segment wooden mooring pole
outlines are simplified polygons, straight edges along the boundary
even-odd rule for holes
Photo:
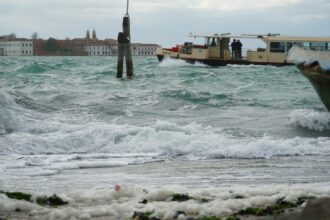
[[[118,52],[117,73],[117,78],[122,78],[123,76],[123,66],[124,60],[125,58],[127,77],[132,79],[133,75],[133,64],[131,48],[131,44],[130,25],[130,18],[128,12],[129,4],[129,0],[127,0],[127,9],[126,14],[123,19],[123,32],[118,33]]]
[[[117,56],[118,54],[117,69],[117,78],[122,78],[123,76],[123,70],[124,54],[124,36],[123,32],[119,32],[118,37],[118,49]]]

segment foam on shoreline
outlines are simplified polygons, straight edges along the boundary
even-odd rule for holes
[[[178,211],[186,213],[187,217],[210,216],[214,216],[223,217],[231,215],[249,207],[263,207],[274,204],[277,200],[282,199],[286,201],[296,201],[299,197],[322,196],[329,196],[330,192],[329,183],[321,184],[282,185],[248,186],[244,186],[240,185],[220,188],[206,188],[202,189],[186,188],[178,186],[171,188],[152,189],[132,188],[128,186],[122,185],[118,191],[111,189],[105,189],[78,191],[60,195],[60,197],[69,202],[69,205],[56,208],[41,207],[33,203],[9,199],[5,195],[0,195],[0,212],[6,212],[13,211],[18,208],[23,211],[36,216],[41,215],[50,219],[66,219],[75,218],[82,219],[85,215],[86,219],[100,217],[106,217],[109,219],[126,219],[132,217],[134,211],[144,212],[153,211],[153,215],[162,219],[173,219]],[[193,199],[182,202],[176,202],[171,200],[172,196],[178,192],[190,195]],[[144,199],[148,202],[141,203]]]

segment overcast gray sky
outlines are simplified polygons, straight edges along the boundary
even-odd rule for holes
[[[154,43],[169,46],[189,40],[185,37],[190,32],[199,34],[228,33],[238,34],[249,33],[276,33],[296,35],[330,36],[330,0],[130,0],[130,11],[132,30],[132,38],[133,42]],[[95,29],[99,39],[116,38],[118,33],[121,29],[121,21],[126,9],[126,0],[0,0],[0,35],[15,33],[19,36],[30,38],[33,32],[38,32],[40,37],[45,38],[53,37],[57,38],[76,37],[83,37],[88,29]]]

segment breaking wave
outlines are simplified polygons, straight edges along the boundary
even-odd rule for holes
[[[226,133],[224,127],[234,130],[249,130],[237,124],[233,111],[243,112],[239,117],[244,121],[253,121],[257,119],[254,114],[245,118],[244,110],[264,112],[264,117],[272,117],[265,112],[274,111],[265,104],[263,91],[257,90],[259,85],[252,82],[247,82],[230,73],[233,67],[213,68],[215,69],[199,68],[171,68],[177,66],[193,66],[181,60],[164,60],[161,64],[152,66],[146,60],[139,60],[142,64],[136,68],[148,66],[159,75],[150,81],[138,79],[131,84],[108,77],[95,78],[92,70],[101,72],[108,68],[108,60],[87,60],[83,62],[79,59],[50,58],[36,62],[49,70],[57,69],[52,72],[54,81],[49,81],[47,74],[40,74],[35,82],[23,74],[2,77],[6,83],[0,91],[0,153],[29,155],[34,154],[119,154],[123,155],[138,154],[152,154],[158,157],[183,157],[195,159],[212,158],[267,158],[292,155],[329,155],[330,138],[275,137],[271,134],[257,137],[253,135],[249,136],[249,131],[244,135]],[[329,130],[329,117],[320,113],[297,111],[290,115],[290,124],[318,131]],[[33,59],[7,60],[16,63],[9,73],[36,65]],[[251,78],[257,78],[258,74],[263,74],[262,80],[266,83],[274,73],[282,73],[283,69],[266,69],[273,74],[265,74],[256,67],[255,73],[251,72]],[[209,123],[208,117],[218,119],[218,114],[222,114],[228,124],[217,127],[204,126]],[[171,115],[177,116],[183,112],[187,119],[182,123],[174,123]],[[203,77],[192,77],[188,74],[200,75],[201,72],[218,76],[204,81]],[[167,74],[166,78],[160,78],[170,71],[187,73],[179,76]],[[56,110],[53,111],[40,111],[44,103]],[[120,119],[125,111],[131,116],[124,120]],[[262,125],[254,123],[252,133]],[[279,90],[266,91],[267,97]],[[186,108],[200,103],[199,109]],[[238,72],[245,72],[245,68],[236,68]],[[84,63],[85,67],[78,68],[80,63]],[[163,115],[156,115],[160,108]],[[77,84],[69,84],[73,80]],[[80,75],[83,71],[87,75]],[[51,95],[46,94],[51,90]],[[25,97],[31,97],[31,101]],[[166,109],[162,110],[167,103]]]
[[[319,112],[314,110],[304,109],[299,109],[301,110],[296,110],[291,113],[289,119],[289,124],[303,128],[304,128],[315,131],[319,131],[319,132],[323,131],[330,130],[330,114],[327,112]]]
[[[183,60],[167,58],[163,59],[159,65],[161,67],[167,68],[174,67],[185,67],[189,66],[202,67],[207,67],[207,66],[201,63],[197,62],[193,64],[185,61]]]
[[[159,121],[149,126],[142,126],[107,124],[98,122],[81,125],[82,124],[70,124],[50,122],[43,124],[39,122],[38,126],[44,126],[44,131],[41,127],[38,131],[43,133],[32,133],[31,131],[35,132],[35,127],[27,125],[23,132],[6,135],[0,139],[1,153],[34,154],[65,154],[69,153],[92,154],[96,153],[107,154],[119,154],[123,155],[136,154],[152,154],[162,157],[184,157],[194,159],[219,158],[269,158],[279,156],[314,155],[330,155],[330,138],[302,138],[298,137],[289,139],[281,139],[268,136],[256,138],[249,137],[245,138],[239,138],[233,137],[218,129],[211,127],[206,127],[196,123],[192,123],[187,125],[180,125],[164,121]]]
[[[230,158],[237,159],[271,158],[285,156],[295,156],[314,155],[319,156],[330,155],[330,137],[296,137],[294,132],[286,136],[276,136],[279,130],[287,129],[285,125],[289,109],[296,109],[291,100],[313,100],[308,96],[315,92],[304,89],[305,82],[297,78],[278,77],[279,83],[270,85],[275,74],[282,75],[291,69],[247,66],[247,68],[232,66],[220,68],[198,68],[200,64],[191,64],[177,60],[165,60],[159,65],[144,58],[138,61],[137,74],[147,72],[148,78],[140,76],[131,81],[120,80],[100,74],[112,68],[115,63],[103,58],[81,60],[84,58],[42,58],[28,59],[7,59],[1,64],[6,73],[1,75],[0,87],[0,172],[17,167],[29,167],[33,171],[28,175],[53,175],[62,170],[120,166],[166,160],[179,159],[197,160]],[[330,118],[324,113],[298,109],[290,114],[290,125],[316,131],[330,130]],[[310,102],[302,102],[305,107],[310,108],[314,107]],[[303,91],[307,93],[300,95],[292,91]],[[273,98],[272,94],[278,94],[278,101]],[[277,122],[279,118],[284,120],[284,124]],[[287,99],[287,94],[292,94],[293,98]],[[49,169],[44,171],[43,166]],[[279,110],[279,106],[285,107]]]
[[[306,63],[304,64],[307,65],[312,63],[316,61],[320,64],[321,68],[325,70],[330,70],[330,52],[326,51],[309,51],[296,46],[294,46],[289,52],[288,56],[288,60],[293,62],[296,64]]]
[[[1,90],[0,91],[0,135],[1,135],[15,131],[15,130],[17,126],[18,118],[17,118],[15,113],[16,111],[14,102],[7,93]]]
[[[44,115],[35,111],[30,110],[23,107],[16,103],[16,100],[11,95],[4,91],[0,90],[0,135],[9,134],[17,132],[25,132],[34,134],[40,133],[44,133],[51,132],[55,130],[60,129],[58,126],[59,122],[55,122],[50,121],[48,122]],[[55,126],[54,128],[53,123]],[[0,143],[1,145],[1,138]]]

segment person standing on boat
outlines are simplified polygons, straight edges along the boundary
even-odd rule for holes
[[[243,46],[241,42],[240,41],[239,39],[236,43],[237,47],[236,45],[237,57],[238,58],[242,58],[242,46]]]
[[[236,57],[237,51],[236,53],[237,49],[237,43],[235,38],[231,44],[232,54],[232,58],[236,58]]]

